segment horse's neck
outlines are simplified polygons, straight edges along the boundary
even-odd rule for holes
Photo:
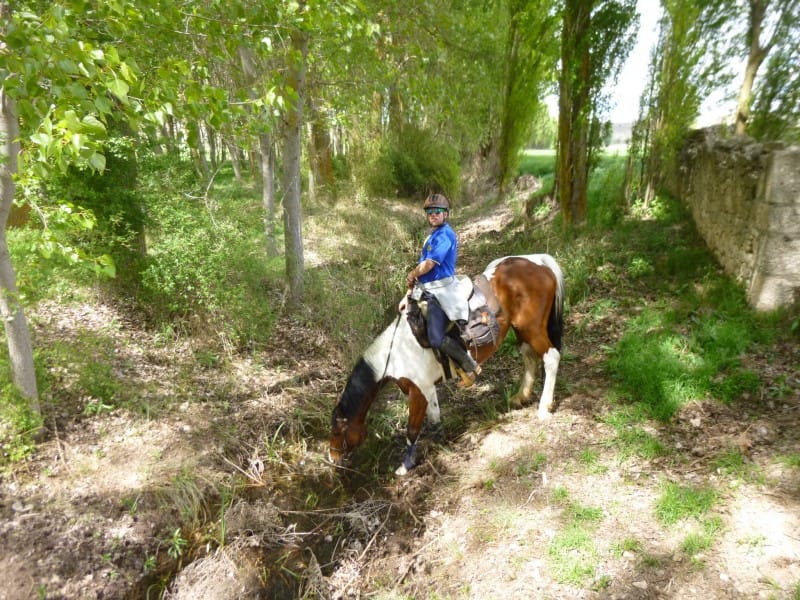
[[[357,363],[347,382],[339,402],[341,414],[346,418],[352,418],[358,415],[365,415],[383,383],[382,379],[377,376],[372,366],[362,358]]]

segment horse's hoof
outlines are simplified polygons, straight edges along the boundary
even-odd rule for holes
[[[537,412],[538,420],[542,422],[546,422],[550,421],[552,417],[552,412],[551,414],[548,410],[542,411],[541,410]]]
[[[411,444],[406,447],[401,465],[395,472],[396,475],[401,476],[405,475],[416,466],[416,444]]]
[[[524,403],[522,398],[519,398],[521,397],[515,395],[510,399],[509,404],[511,409],[519,409],[523,408]]]

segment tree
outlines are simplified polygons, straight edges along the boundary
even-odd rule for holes
[[[786,40],[791,44],[796,37],[798,25],[798,14],[800,10],[795,0],[749,0],[748,23],[745,39],[748,49],[743,79],[738,96],[736,114],[735,133],[745,134],[750,116],[753,88],[757,73],[762,63],[776,45]],[[794,28],[795,35],[790,34]],[[762,41],[762,33],[766,37]],[[770,20],[772,25],[770,31]]]
[[[59,6],[50,6],[35,12],[24,10],[15,12],[7,2],[0,2],[0,11],[3,45],[0,52],[0,204],[0,313],[4,320],[14,383],[28,400],[32,411],[39,413],[38,393],[30,337],[5,236],[5,227],[15,193],[15,178],[20,167],[18,157],[21,139],[26,141],[29,156],[27,166],[33,172],[44,176],[52,167],[64,171],[71,165],[102,171],[106,163],[100,149],[107,130],[101,119],[112,113],[118,103],[127,104],[130,85],[136,78],[135,69],[120,59],[117,50],[111,45],[99,46],[86,38],[79,42],[74,36],[76,29],[76,13]],[[20,120],[26,125],[20,130]]]
[[[556,186],[565,225],[585,222],[587,215],[587,188],[593,153],[601,141],[599,120],[603,105],[600,93],[606,80],[615,77],[631,46],[631,26],[636,22],[635,3],[631,0],[618,1],[586,0],[566,0],[562,14],[561,53],[561,72],[559,76],[559,112]]]
[[[747,133],[760,140],[781,140],[791,143],[800,143],[800,73],[797,68],[800,58],[800,39],[796,35],[794,43],[785,45],[770,55],[765,73],[757,87]]]
[[[16,283],[16,277],[10,257],[6,236],[6,225],[15,194],[14,178],[17,171],[19,147],[19,130],[14,100],[0,86],[0,316],[3,320],[12,370],[12,378],[14,383],[28,401],[28,405],[31,411],[40,417],[40,409],[31,342],[23,307],[20,301]],[[0,12],[4,21],[9,7],[4,4],[0,6]]]
[[[303,123],[303,111],[305,99],[305,74],[309,40],[309,34],[298,26],[291,34],[290,54],[287,67],[286,90],[291,98],[284,114],[283,133],[283,187],[284,225],[286,270],[289,292],[289,306],[294,307],[302,302],[304,290],[304,264],[302,234],[301,189],[301,158]],[[300,7],[305,7],[301,2]]]
[[[501,191],[505,190],[516,171],[520,154],[536,122],[547,118],[547,109],[542,100],[547,94],[558,53],[556,29],[557,21],[547,3],[527,0],[511,0],[508,4],[508,26],[506,32],[506,45],[503,63],[505,80],[502,109],[500,119],[498,180]]]
[[[732,16],[714,2],[705,3],[694,0],[665,0],[659,24],[658,43],[652,51],[647,85],[640,100],[640,115],[634,126],[628,156],[625,190],[626,199],[629,203],[637,196],[642,198],[645,204],[651,202],[667,174],[671,172],[682,141],[698,116],[702,99],[724,80],[724,49]]]

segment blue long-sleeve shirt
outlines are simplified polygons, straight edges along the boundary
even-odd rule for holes
[[[421,251],[420,262],[429,259],[435,263],[434,268],[418,278],[421,283],[428,283],[455,275],[458,247],[456,234],[446,221],[444,224],[433,230],[424,243]]]

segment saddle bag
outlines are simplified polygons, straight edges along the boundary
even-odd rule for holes
[[[462,338],[467,346],[479,347],[496,343],[500,333],[500,327],[494,313],[489,308],[487,304],[474,308],[470,307],[469,319],[466,324],[462,329]]]
[[[466,323],[462,321],[457,323],[461,339],[466,347],[478,347],[490,344],[495,344],[500,334],[500,327],[495,315],[489,306],[484,295],[477,290],[469,299],[469,318]],[[428,292],[424,291],[419,299],[411,298],[408,303],[406,314],[409,325],[414,335],[422,347],[431,348],[427,335],[426,316],[426,306],[428,302],[437,300]],[[459,335],[454,332],[456,339]]]

